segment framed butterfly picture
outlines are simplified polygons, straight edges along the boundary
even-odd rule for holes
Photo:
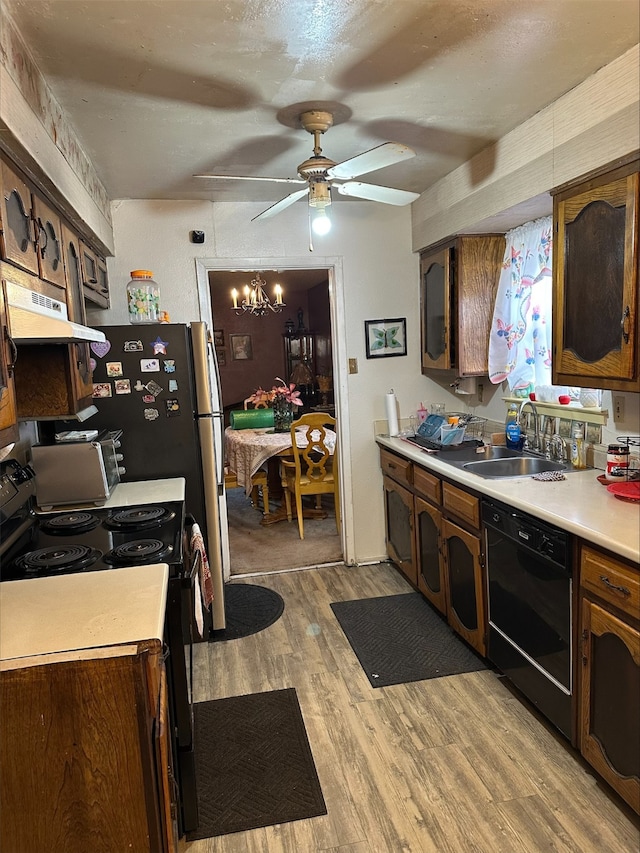
[[[366,359],[382,357],[403,356],[407,355],[406,332],[406,318],[389,319],[365,321]]]

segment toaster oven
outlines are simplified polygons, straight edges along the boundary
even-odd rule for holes
[[[58,506],[84,504],[99,506],[107,501],[120,481],[120,476],[125,470],[122,464],[123,458],[120,449],[121,430],[99,432],[96,436],[58,440],[52,444],[38,444],[33,446],[31,464],[35,474],[36,503],[40,508],[47,509]]]

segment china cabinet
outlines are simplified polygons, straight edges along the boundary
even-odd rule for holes
[[[580,748],[584,757],[611,785],[636,812],[640,813],[640,731],[638,727],[640,716],[640,576],[637,569],[614,556],[582,543],[580,569],[581,617],[581,640]]]
[[[455,370],[459,376],[486,375],[488,370],[488,337],[491,325],[493,308],[505,247],[505,236],[488,234],[477,236],[461,236],[437,245],[421,253],[420,272],[421,364],[423,373],[433,370]]]
[[[638,243],[639,194],[640,178],[638,171],[640,161],[636,160],[577,184],[554,191],[554,224],[555,234],[553,260],[554,284],[554,329],[553,380],[555,384],[575,386],[586,385],[613,390],[640,391],[640,365],[638,283],[639,248]]]

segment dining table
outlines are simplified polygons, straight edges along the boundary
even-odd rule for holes
[[[225,464],[235,473],[239,486],[243,487],[247,496],[251,494],[252,486],[251,477],[267,462],[269,470],[269,490],[277,499],[280,489],[279,458],[293,458],[291,432],[277,432],[272,428],[257,428],[235,429],[230,426],[225,429]],[[287,518],[286,510],[283,504],[274,513],[265,513],[261,521],[263,525],[272,524]],[[307,447],[306,428],[302,427],[295,431],[296,445],[300,448]],[[325,443],[328,449],[333,452],[336,440],[336,433],[328,428],[325,432]],[[305,508],[303,516],[313,518],[326,517],[324,510],[310,509]]]

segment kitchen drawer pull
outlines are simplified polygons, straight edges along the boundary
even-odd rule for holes
[[[626,306],[622,316],[621,323],[622,334],[625,344],[629,343],[630,332],[629,330],[630,310],[629,306]]]
[[[604,585],[613,590],[621,593],[627,597],[631,595],[631,591],[626,587],[614,584],[610,581],[608,577],[600,575],[600,580]]]

